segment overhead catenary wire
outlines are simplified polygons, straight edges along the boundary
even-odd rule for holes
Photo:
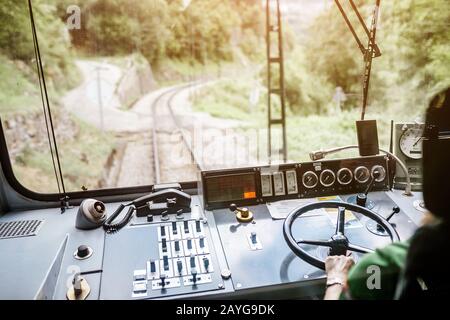
[[[36,65],[38,73],[39,84],[43,110],[47,134],[54,172],[62,206],[61,209],[64,212],[68,198],[66,192],[60,159],[58,149],[51,110],[50,106],[45,77],[40,50],[33,10],[32,1],[28,0],[29,13],[33,40],[34,50],[36,61]]]

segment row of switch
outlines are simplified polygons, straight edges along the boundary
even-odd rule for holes
[[[133,277],[133,292],[138,295],[146,292],[147,288],[146,284],[147,280],[152,280],[152,289],[163,288],[168,288],[180,286],[180,280],[175,279],[178,277],[183,277],[183,284],[186,285],[190,284],[195,285],[202,283],[206,283],[211,281],[210,273],[214,272],[211,262],[211,258],[208,254],[202,256],[194,256],[183,258],[170,259],[170,261],[166,255],[159,263],[156,261],[148,261],[146,270],[135,270]]]
[[[196,269],[197,273],[210,273],[214,271],[212,266],[211,261],[210,255],[202,255],[200,256],[182,257],[170,259],[165,255],[162,260],[156,261],[148,260],[147,266],[147,270],[136,270],[134,276],[134,280],[153,279],[158,278],[162,273],[168,277],[174,277],[178,276],[187,275],[189,270]]]
[[[200,220],[193,221],[173,222],[169,225],[161,225],[158,229],[158,240],[161,241],[164,239],[176,240],[192,238],[196,238],[202,236],[204,236],[204,232],[202,224]]]
[[[164,237],[159,244],[159,256],[161,257],[165,256],[172,257],[176,257],[189,256],[199,254],[206,254],[210,253],[208,245],[205,237],[201,236],[200,238],[196,239],[179,240],[171,241],[167,241]]]

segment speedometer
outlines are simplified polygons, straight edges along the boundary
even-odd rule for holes
[[[422,150],[423,134],[423,130],[419,127],[412,127],[404,131],[399,140],[399,145],[400,149],[405,156],[411,159],[418,160],[422,158]]]

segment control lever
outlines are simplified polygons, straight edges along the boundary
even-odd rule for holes
[[[195,286],[197,281],[197,271],[194,267],[191,271],[192,279],[194,287]]]
[[[162,274],[160,275],[161,287],[164,288],[166,284],[165,279],[166,281],[166,275],[164,274]]]
[[[368,195],[372,190],[375,182],[378,177],[379,179],[380,173],[380,172],[376,170],[375,169],[372,175],[371,174],[371,179],[364,193],[359,193],[356,198],[356,204],[362,207],[368,207],[367,205]]]
[[[68,300],[85,300],[90,293],[91,290],[89,285],[86,280],[82,277],[80,273],[76,273],[73,278],[72,283],[72,284],[68,290],[66,296]]]
[[[400,212],[400,208],[397,206],[396,206],[392,208],[392,212],[391,213],[386,219],[393,227],[396,227],[396,225],[392,223],[390,223],[390,221],[394,216],[396,214]],[[384,228],[379,224],[377,224],[377,231],[381,232],[385,232]]]
[[[238,208],[236,204],[232,203],[234,204],[230,204],[229,209],[230,211],[234,213],[238,222],[247,223],[253,221],[253,213],[247,208]]]

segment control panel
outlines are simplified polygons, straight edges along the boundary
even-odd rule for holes
[[[105,269],[102,281],[102,295],[104,299],[145,298],[155,298],[223,289],[222,279],[218,271],[218,263],[206,221],[202,220],[189,220],[177,221],[174,216],[172,220],[150,224],[136,224],[122,230],[117,234],[106,236],[105,245]],[[124,278],[128,280],[123,285],[129,291],[116,292],[107,289],[108,287]],[[129,237],[133,237],[133,241],[126,240]],[[122,276],[127,273],[129,277]]]
[[[372,191],[388,190],[391,186],[391,180],[390,159],[385,156],[373,156],[356,158],[281,165],[269,167],[259,167],[214,171],[203,171],[201,189],[204,199],[206,209],[224,208],[233,203],[240,205],[253,205],[287,199],[320,197],[341,194],[353,194],[363,192],[369,187]]]
[[[423,146],[422,148],[423,140],[423,134],[425,126],[423,123],[395,123],[395,134],[394,138],[395,144],[395,154],[406,166],[410,177],[413,190],[421,190],[422,186],[422,166]],[[395,183],[395,188],[404,189],[406,184],[406,177],[399,165],[397,165]]]

